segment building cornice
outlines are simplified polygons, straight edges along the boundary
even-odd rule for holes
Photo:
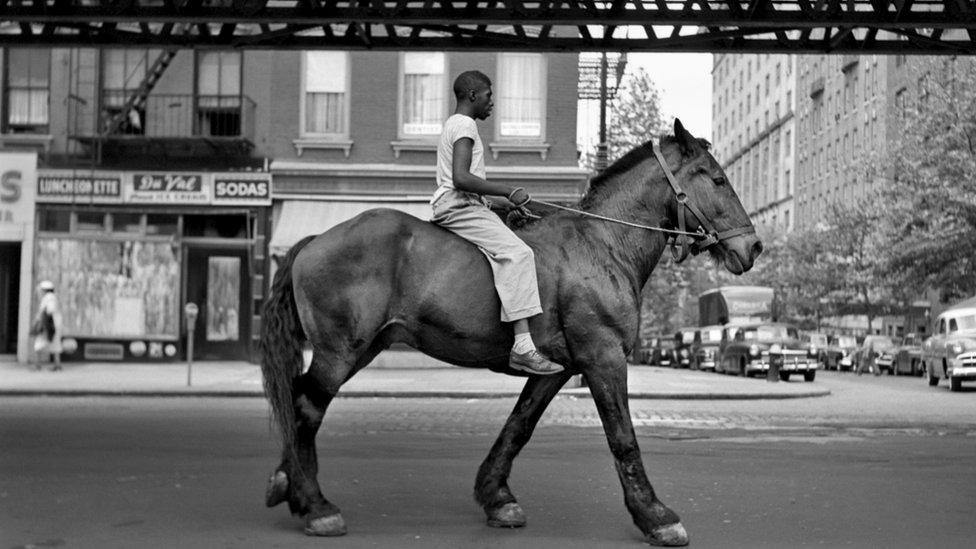
[[[732,155],[730,159],[722,165],[723,169],[727,169],[738,160],[767,137],[774,131],[778,129],[794,117],[794,112],[790,111],[782,117],[778,119],[772,124],[766,128],[759,134],[744,146]]]

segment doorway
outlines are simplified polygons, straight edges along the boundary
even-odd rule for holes
[[[187,248],[186,303],[196,303],[199,311],[194,333],[194,359],[211,360],[245,360],[249,358],[250,338],[250,311],[248,293],[251,284],[247,259],[247,251],[243,249],[211,248]]]
[[[9,354],[16,353],[17,347],[17,335],[19,316],[21,243],[0,243],[0,354]]]

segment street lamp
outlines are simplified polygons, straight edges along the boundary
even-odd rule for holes
[[[600,100],[599,137],[596,155],[596,171],[603,171],[608,165],[607,123],[607,103],[616,96],[626,68],[627,56],[626,52],[601,52],[599,57],[586,53],[580,54],[579,68],[578,99],[596,99]]]

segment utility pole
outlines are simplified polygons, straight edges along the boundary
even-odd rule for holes
[[[626,69],[627,59],[626,53],[612,53],[601,52],[599,57],[586,53],[580,53],[578,95],[578,99],[598,99],[600,103],[598,141],[596,148],[596,171],[603,171],[608,165],[608,151],[607,112],[608,102],[615,97]]]

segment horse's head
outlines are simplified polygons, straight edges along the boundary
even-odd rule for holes
[[[668,166],[673,171],[674,179],[671,184],[676,187],[673,205],[668,212],[674,227],[684,226],[689,231],[699,231],[710,236],[698,239],[696,251],[707,250],[712,257],[723,264],[732,273],[741,274],[751,269],[756,258],[762,251],[763,247],[747,214],[724,171],[708,150],[708,142],[693,137],[683,126],[677,118],[674,123],[674,137],[668,136],[661,139],[660,149],[673,160],[680,153],[681,161]]]

